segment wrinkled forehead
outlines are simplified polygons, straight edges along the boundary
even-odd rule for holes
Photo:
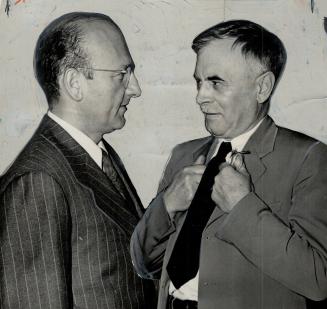
[[[106,67],[111,68],[120,67],[123,65],[127,65],[134,64],[128,48],[127,44],[123,35],[119,28],[116,27],[116,26],[104,21],[96,21],[85,25],[85,36],[82,44],[90,58],[92,64],[106,68]]]
[[[209,42],[198,51],[197,56],[195,70],[195,75],[197,76],[201,74],[211,74],[224,71],[227,75],[230,72],[243,72],[247,74],[257,74],[264,71],[265,69],[261,62],[253,56],[249,55],[244,55],[242,52],[242,44],[234,44],[235,40],[234,38],[227,38],[225,39],[215,39]]]

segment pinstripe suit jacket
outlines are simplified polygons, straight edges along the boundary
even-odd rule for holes
[[[136,192],[118,156],[107,143],[106,146],[131,196],[124,200],[111,182],[81,146],[63,129],[46,115],[35,134],[5,175],[1,178],[0,201],[0,239],[1,243],[0,270],[0,308],[93,308],[116,308],[122,309],[147,308],[152,309],[155,296],[153,283],[140,279],[133,270],[129,252],[129,240],[134,227],[143,213],[143,209]]]

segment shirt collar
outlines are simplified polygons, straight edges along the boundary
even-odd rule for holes
[[[221,143],[224,142],[231,142],[232,150],[241,151],[242,151],[244,147],[250,138],[260,125],[265,118],[265,117],[259,121],[253,128],[246,132],[230,140],[229,140],[222,138],[215,138],[214,142],[210,148],[206,159],[206,163],[208,163],[216,154],[217,153]]]
[[[244,147],[254,132],[255,132],[262,122],[264,118],[263,118],[251,129],[248,131],[236,137],[231,140],[232,148],[234,150],[238,151],[242,151]]]
[[[67,122],[51,112],[52,111],[48,111],[47,115],[59,125],[78,143],[90,156],[101,169],[102,169],[102,153],[101,148],[105,150],[105,146],[101,140],[98,145],[91,139],[85,134],[81,131]]]

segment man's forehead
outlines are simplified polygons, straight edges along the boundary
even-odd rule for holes
[[[242,68],[248,71],[262,71],[263,66],[259,60],[250,55],[244,55],[242,52],[242,44],[234,44],[236,39],[230,38],[224,39],[216,39],[211,41],[201,48],[197,54],[197,58],[195,70],[195,75],[200,74],[200,70],[208,76],[213,75],[218,72],[217,70],[221,72],[225,70],[237,70]]]
[[[83,43],[86,49],[93,61],[102,60],[100,61],[104,62],[97,65],[105,65],[109,60],[112,64],[127,65],[133,63],[131,56],[124,38],[120,30],[116,28],[105,22],[97,22],[90,26],[87,30]]]
[[[113,47],[123,45],[125,44],[123,35],[119,29],[115,26],[107,22],[103,21],[92,21],[87,25],[83,25],[83,32],[85,33],[83,41],[86,45],[107,45],[107,47],[111,46]]]

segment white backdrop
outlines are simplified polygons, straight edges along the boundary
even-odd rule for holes
[[[34,77],[32,67],[33,51],[38,35],[51,20],[69,11],[95,11],[107,14],[118,23],[125,35],[136,65],[136,71],[143,93],[141,97],[132,101],[126,114],[127,125],[121,130],[105,137],[120,154],[135,185],[145,205],[151,200],[155,193],[162,171],[171,149],[177,143],[205,135],[202,116],[195,102],[195,84],[192,77],[195,63],[195,56],[190,47],[193,38],[203,30],[223,20],[234,19],[249,19],[259,23],[278,35],[283,40],[288,51],[288,63],[282,80],[273,98],[271,114],[277,123],[309,134],[327,143],[327,99],[326,101],[327,36],[323,29],[323,16],[327,14],[327,0],[314,1],[316,5],[313,14],[310,8],[310,0],[130,0],[26,0],[16,5],[11,1],[11,8],[8,17],[4,12],[6,0],[2,0],[0,19],[0,173],[4,171],[17,155],[32,134],[47,108],[45,98]]]

